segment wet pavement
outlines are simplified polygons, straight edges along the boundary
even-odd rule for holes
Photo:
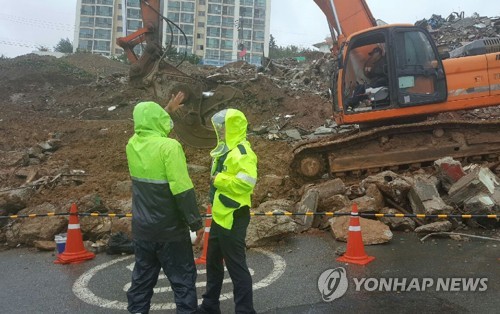
[[[485,313],[496,313],[500,305],[500,243],[476,239],[466,242],[440,238],[429,238],[422,244],[414,233],[396,233],[391,243],[383,245],[365,247],[367,254],[376,257],[375,261],[365,266],[350,265],[337,262],[335,251],[342,243],[334,241],[328,233],[305,233],[281,241],[279,245],[258,250],[252,249],[248,251],[248,264],[253,274],[255,309],[260,313],[328,313],[339,311],[350,313],[361,312],[435,313],[439,312],[456,313],[480,312]],[[4,313],[124,313],[126,304],[125,292],[130,281],[133,256],[110,256],[100,253],[94,260],[72,265],[56,265],[52,263],[56,256],[49,252],[38,252],[31,249],[15,249],[8,251],[0,252],[0,268],[2,272],[0,283],[0,305]],[[487,290],[482,292],[460,291],[450,292],[436,291],[435,286],[422,291],[384,292],[361,289],[357,292],[355,281],[362,278],[398,278],[417,279],[430,278],[487,278]],[[325,270],[344,267],[346,271],[348,284],[347,292],[339,298],[330,302],[324,302],[318,288],[318,279]],[[160,277],[152,302],[154,313],[173,312],[173,297],[166,279]],[[234,313],[231,291],[232,287],[226,272],[221,308],[223,313]],[[203,267],[199,267],[198,284],[198,296],[203,293],[206,276]]]

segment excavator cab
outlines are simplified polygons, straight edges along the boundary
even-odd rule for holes
[[[343,48],[343,58],[342,67],[339,73],[337,85],[342,93],[340,100],[334,107],[334,111],[346,121],[350,119],[356,119],[356,115],[375,113],[370,116],[370,120],[384,119],[388,118],[383,112],[373,113],[380,111],[443,102],[447,99],[447,88],[443,65],[440,59],[436,48],[428,33],[417,27],[409,26],[380,26],[368,31],[354,34],[348,38]]]

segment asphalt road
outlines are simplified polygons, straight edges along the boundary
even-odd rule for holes
[[[466,313],[471,312],[496,313],[500,305],[500,246],[494,242],[474,239],[468,242],[459,242],[448,239],[429,239],[421,244],[414,233],[396,233],[392,242],[384,245],[366,247],[367,253],[377,258],[366,266],[349,265],[335,261],[335,249],[342,244],[333,240],[328,233],[296,235],[273,247],[248,250],[248,263],[253,275],[255,308],[260,313],[330,313],[336,311],[351,313],[359,312],[438,313]],[[133,256],[109,256],[101,253],[93,260],[71,265],[53,265],[54,253],[22,248],[0,252],[0,307],[2,313],[126,313],[126,292],[130,279]],[[476,291],[436,292],[433,287],[422,291],[404,291],[386,292],[361,290],[356,292],[355,278],[409,278],[487,278],[487,290],[482,292]],[[324,270],[345,267],[349,285],[346,294],[330,302],[324,302],[318,287],[318,280]],[[153,313],[173,313],[173,296],[166,279],[160,276],[153,299]],[[228,279],[223,288],[222,313],[234,313],[231,293],[232,285]],[[198,284],[198,296],[203,293],[206,276],[203,267],[199,267]]]

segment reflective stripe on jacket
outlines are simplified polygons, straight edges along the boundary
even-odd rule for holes
[[[189,227],[194,231],[202,227],[201,218],[198,208],[192,182],[188,174],[186,160],[183,150],[179,142],[167,137],[172,127],[171,118],[160,105],[154,102],[142,102],[135,106],[133,114],[135,134],[131,137],[126,147],[126,151],[129,169],[132,180],[132,208],[133,212],[132,225],[132,233],[134,238],[152,241],[167,241],[176,239],[186,233]]]

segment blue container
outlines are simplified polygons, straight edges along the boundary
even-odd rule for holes
[[[67,234],[65,233],[61,234],[59,234],[55,236],[55,241],[58,254],[60,254],[64,252],[67,238]]]

